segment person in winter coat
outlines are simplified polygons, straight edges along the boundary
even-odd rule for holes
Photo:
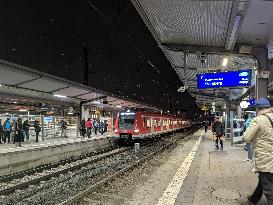
[[[102,136],[104,132],[104,124],[103,120],[100,120],[99,125],[99,132]]]
[[[4,139],[4,128],[2,124],[2,119],[0,119],[0,144],[2,144],[2,140]]]
[[[17,146],[21,147],[21,143],[23,138],[23,125],[22,118],[18,118],[18,119],[15,123],[15,141],[14,139],[16,146]]]
[[[67,129],[67,123],[64,119],[62,120],[61,121],[61,138],[63,135],[66,139],[67,137],[68,139],[66,131]]]
[[[85,123],[85,124],[87,131],[87,136],[89,139],[92,133],[92,130],[93,126],[92,122],[90,118],[88,118],[88,119]]]
[[[248,129],[244,132],[243,136],[243,140],[247,143],[252,143],[254,152],[255,167],[259,175],[259,182],[257,187],[255,191],[252,196],[248,197],[246,204],[257,204],[264,192],[265,196],[269,205],[273,205],[273,115],[270,103],[266,98],[261,98],[256,101],[255,105],[256,109],[257,117],[253,118]]]
[[[30,125],[28,121],[29,120],[25,120],[23,124],[23,131],[26,138],[26,141],[29,141],[29,131]]]
[[[245,160],[243,161],[252,161],[253,155],[253,151],[252,144],[250,143],[246,143],[246,149],[248,153],[248,158]],[[249,128],[252,118],[250,113],[247,118],[245,123],[245,127],[246,129]]]
[[[208,128],[209,122],[206,120],[204,124],[205,128],[205,132],[207,132]]]
[[[94,132],[96,136],[97,135],[98,127],[99,126],[97,121],[95,118],[93,121]]]
[[[215,120],[215,122],[212,127],[212,132],[215,134],[216,138],[216,148],[219,149],[219,145],[218,143],[220,140],[221,150],[223,150],[223,141],[222,136],[223,138],[225,133],[223,124],[221,123],[219,118],[217,117]]]
[[[41,130],[40,124],[38,120],[35,120],[34,123],[34,127],[36,135],[36,140],[35,141],[36,143],[39,142],[39,138],[38,140],[39,134]]]
[[[86,131],[85,123],[85,119],[83,119],[80,123],[80,128],[79,126],[80,131],[80,135],[84,137],[85,137]]]
[[[7,139],[8,141],[8,145],[10,142],[10,136],[12,128],[12,127],[11,123],[10,118],[6,118],[8,119],[5,121],[3,126],[4,130],[4,142],[5,144]]]

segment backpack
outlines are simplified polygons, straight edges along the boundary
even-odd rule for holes
[[[7,130],[10,130],[11,128],[11,123],[8,121],[7,120],[4,124],[4,128]]]

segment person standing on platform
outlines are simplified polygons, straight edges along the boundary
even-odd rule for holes
[[[15,122],[15,138],[14,143],[15,141],[16,146],[22,147],[21,144],[23,137],[23,125],[22,118],[18,118],[17,122]]]
[[[205,122],[205,132],[207,132],[209,123],[207,119]]]
[[[1,145],[4,138],[4,129],[2,123],[2,119],[0,119],[0,143]]]
[[[104,132],[104,125],[103,120],[100,120],[99,125],[99,132],[102,136]]]
[[[30,125],[28,121],[29,120],[25,120],[23,124],[23,131],[26,138],[26,141],[29,141],[29,131]]]
[[[104,120],[104,132],[105,134],[108,130],[108,125],[107,120]]]
[[[40,124],[38,120],[35,120],[34,125],[35,132],[36,134],[36,138],[35,142],[38,143],[39,141],[38,137],[39,139],[39,134],[41,130]]]
[[[89,139],[92,133],[92,130],[93,126],[90,118],[88,118],[88,119],[85,123],[85,124],[87,131],[87,136]]]
[[[246,143],[246,147],[248,154],[248,158],[245,160],[243,161],[252,161],[253,156],[253,152],[252,143]],[[251,114],[249,114],[246,120],[245,127],[246,129],[249,128],[252,118],[251,119]]]
[[[256,109],[257,117],[253,118],[248,129],[244,132],[243,136],[243,140],[247,143],[252,143],[254,152],[254,158],[256,171],[259,173],[259,182],[257,187],[254,193],[250,196],[245,204],[256,204],[261,199],[263,192],[267,200],[268,205],[273,205],[273,115],[270,103],[268,99],[264,98],[261,98],[256,101],[255,105]]]
[[[80,135],[84,137],[85,137],[86,131],[85,123],[85,119],[83,117],[83,119],[80,123],[80,129],[79,127],[80,131]]]
[[[9,145],[10,141],[10,137],[12,128],[10,120],[10,118],[7,118],[6,121],[5,121],[3,126],[4,130],[4,142],[5,144],[7,140],[9,142],[7,142]]]
[[[63,137],[68,138],[67,135],[67,131],[66,133],[67,129],[67,124],[66,120],[62,119],[61,122],[61,137],[65,136]]]
[[[95,135],[97,135],[98,127],[98,123],[96,119],[94,119],[93,122],[94,131]]]
[[[219,149],[219,143],[218,143],[220,140],[221,150],[223,150],[223,139],[222,139],[224,136],[225,130],[224,132],[224,127],[219,118],[217,117],[215,120],[215,122],[212,127],[212,132],[215,134],[216,138],[216,148]]]

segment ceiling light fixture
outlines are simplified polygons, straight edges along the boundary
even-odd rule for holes
[[[222,64],[224,67],[227,66],[228,60],[228,58],[224,58],[223,60],[223,64]]]
[[[23,109],[19,109],[20,112],[27,112],[29,110]]]
[[[100,102],[98,101],[94,101],[91,103],[96,104],[100,104]]]
[[[120,107],[122,106],[118,105],[115,107],[122,108]]]
[[[56,94],[53,95],[56,97],[63,98],[67,98],[67,96]]]

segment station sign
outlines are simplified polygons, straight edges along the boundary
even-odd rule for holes
[[[251,70],[241,70],[239,71],[220,72],[214,73],[209,73],[197,74],[197,88],[200,89],[204,89],[223,88],[242,87],[246,87],[251,86]]]

